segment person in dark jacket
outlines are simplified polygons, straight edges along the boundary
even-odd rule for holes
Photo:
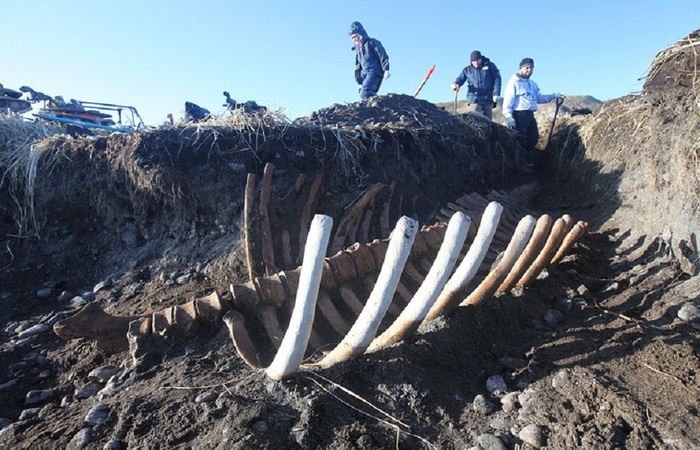
[[[459,91],[460,87],[466,83],[468,87],[467,100],[467,105],[474,105],[474,110],[481,113],[488,118],[492,120],[492,111],[496,104],[501,91],[501,78],[500,73],[496,65],[487,58],[482,55],[480,51],[476,50],[470,54],[470,65],[464,68],[452,85],[452,89],[455,93]]]
[[[351,48],[355,53],[355,80],[360,86],[359,92],[362,100],[376,96],[382,82],[390,77],[389,67],[389,58],[384,48],[379,40],[370,38],[360,22],[353,22],[350,27],[349,34],[351,39],[355,45]]]

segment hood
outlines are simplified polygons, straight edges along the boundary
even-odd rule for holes
[[[351,24],[349,31],[349,35],[356,34],[361,35],[364,39],[368,37],[366,32],[362,24],[361,23],[356,21]]]

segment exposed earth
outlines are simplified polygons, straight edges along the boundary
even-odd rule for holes
[[[437,105],[405,95],[382,95],[366,102],[332,106],[291,123],[279,114],[233,116],[128,134],[74,138],[48,127],[2,118],[0,209],[0,333],[0,448],[17,449],[417,449],[545,449],[584,448],[599,449],[700,448],[700,282],[697,276],[700,175],[700,34],[696,32],[658,54],[640,94],[600,103],[586,96],[567,97],[548,141],[554,105],[543,105],[538,115],[542,138],[537,155],[524,155],[511,129],[459,108],[454,115],[452,103]],[[532,285],[492,297],[480,305],[457,308],[425,325],[404,342],[321,370],[311,367],[284,381],[274,381],[263,371],[250,368],[237,354],[225,325],[208,323],[191,336],[153,338],[148,359],[136,363],[129,352],[106,353],[90,339],[61,340],[51,326],[91,303],[116,316],[138,315],[187,302],[216,292],[225,299],[231,285],[249,281],[242,239],[247,174],[260,180],[266,163],[274,164],[271,218],[275,224],[290,221],[290,194],[299,174],[325,176],[316,211],[337,219],[373,183],[395,184],[404,201],[391,216],[408,215],[429,226],[443,206],[470,192],[508,191],[535,182],[541,191],[528,207],[534,214],[569,215],[590,224],[588,231],[559,265],[549,267]],[[537,162],[536,171],[523,170],[524,162]]]

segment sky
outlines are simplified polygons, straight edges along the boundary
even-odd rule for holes
[[[602,101],[641,92],[644,77],[656,54],[700,28],[700,0],[554,0],[508,1],[328,0],[290,1],[274,0],[2,0],[4,20],[0,32],[0,83],[13,90],[25,85],[46,94],[70,99],[135,106],[147,125],[160,125],[169,113],[182,117],[186,100],[219,115],[225,114],[223,90],[240,102],[253,100],[293,119],[336,104],[347,104],[360,100],[354,77],[354,55],[348,33],[351,22],[360,20],[370,36],[382,42],[390,58],[391,75],[378,92],[413,95],[433,63],[436,69],[417,97],[432,102],[451,102],[454,98],[450,86],[476,49],[493,61],[501,71],[503,86],[525,56],[535,59],[534,79],[543,93],[559,92],[568,95],[590,95]]]

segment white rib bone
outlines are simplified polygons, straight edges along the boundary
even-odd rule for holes
[[[399,220],[395,228],[392,232],[385,259],[374,287],[362,311],[346,336],[339,344],[317,364],[325,369],[338,362],[349,359],[363,353],[367,348],[376,334],[378,328],[391,302],[405,264],[407,260],[418,229],[418,222],[403,215]]]
[[[294,374],[300,365],[307,346],[313,323],[323,266],[324,257],[330,238],[333,220],[330,216],[316,215],[312,221],[305,249],[300,275],[299,283],[294,306],[287,330],[279,348],[272,362],[266,370],[267,375],[276,380],[284,379]]]
[[[434,261],[433,265],[418,290],[408,304],[387,330],[372,341],[367,351],[371,352],[393,344],[401,340],[415,331],[423,320],[445,285],[456,263],[467,236],[471,222],[470,218],[461,212],[457,212],[450,219],[443,242]]]
[[[491,202],[484,210],[477,233],[466,255],[451,278],[450,278],[442,292],[426,316],[425,322],[432,320],[439,315],[448,313],[458,302],[457,297],[458,293],[464,290],[471,281],[477,272],[487,252],[497,228],[500,217],[503,211],[503,207],[498,202]]]

